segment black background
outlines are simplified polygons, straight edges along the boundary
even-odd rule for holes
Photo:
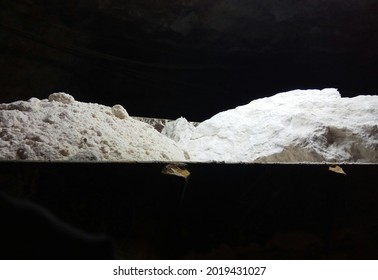
[[[377,93],[378,37],[377,2],[372,0],[358,1],[270,1],[195,1],[110,1],[50,1],[48,5],[43,1],[12,1],[2,0],[0,12],[0,65],[1,69],[0,86],[0,102],[9,102],[32,97],[45,98],[52,92],[62,91],[73,95],[77,100],[108,105],[121,104],[134,116],[169,118],[185,117],[190,120],[201,121],[221,111],[245,104],[256,98],[272,95],[285,90],[333,87],[338,88],[343,96]]]
[[[46,162],[4,162],[0,163],[0,174],[2,190],[14,196],[30,200],[42,206],[66,223],[87,233],[96,234],[105,234],[114,241],[115,258],[124,259],[373,259],[378,259],[378,208],[376,203],[378,194],[375,181],[377,165],[340,165],[347,175],[331,172],[326,164],[188,164],[187,168],[191,173],[187,183],[183,178],[161,173],[164,163],[118,163],[96,162],[92,163]],[[109,258],[108,251],[100,244],[92,242],[74,242],[73,237],[64,231],[56,237],[53,225],[46,229],[42,217],[20,216],[20,209],[15,207],[11,213],[10,207],[3,207],[0,216],[3,222],[16,215],[16,228],[4,226],[3,232],[13,232],[13,238],[5,238],[1,235],[0,246],[14,248],[13,256],[18,259],[40,258],[45,259]],[[8,255],[2,249],[0,258],[9,259]],[[26,249],[39,248],[34,256]],[[67,250],[71,245],[75,249]]]

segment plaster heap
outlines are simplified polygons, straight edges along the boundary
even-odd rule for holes
[[[174,162],[279,163],[325,162],[330,163],[378,163],[378,96],[367,95],[343,99],[335,88],[319,90],[296,90],[277,94],[271,97],[254,100],[246,105],[222,112],[195,126],[182,117],[172,122],[166,122],[161,134],[148,124],[129,116],[125,108],[118,104],[111,107],[93,103],[78,102],[71,95],[64,93],[53,93],[46,99],[40,100],[34,97],[27,101],[18,101],[7,104],[0,104],[0,160],[60,160],[99,161]]]
[[[161,134],[148,124],[131,118],[123,107],[118,104],[111,107],[93,103],[77,102],[71,95],[64,93],[53,93],[46,99],[40,100],[34,97],[27,101],[18,101],[7,104],[0,104],[0,160],[39,160],[43,161],[58,160],[91,161],[103,160],[112,161],[184,161],[189,159],[189,155],[172,140]]]
[[[324,162],[341,163],[345,162],[362,163],[378,163],[378,96],[359,96],[351,98],[342,98],[336,89],[330,88],[321,90],[296,90],[277,94],[271,97],[254,100],[248,104],[237,108],[219,113],[195,127],[181,118],[166,126],[162,133],[177,141],[183,149],[188,149],[192,161],[201,162],[208,161],[233,163],[240,162],[277,162],[281,163],[294,162]]]

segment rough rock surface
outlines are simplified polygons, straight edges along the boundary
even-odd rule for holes
[[[79,102],[74,100],[73,96],[63,93],[55,93],[50,95],[48,99],[40,100],[34,97],[27,101],[18,101],[6,104],[0,104],[0,159],[5,160],[80,160],[91,161],[95,160],[126,161],[182,161],[189,159],[187,155],[174,141],[169,139],[158,132],[152,126],[129,117],[126,110],[120,105],[116,105],[111,108],[100,104]]]
[[[177,136],[181,131],[170,131],[165,134],[171,137],[177,141],[186,149],[190,151],[191,161],[254,162],[353,162],[378,163],[378,96],[359,96],[352,98],[342,98],[336,89],[325,89],[323,90],[297,90],[281,93],[268,98],[257,99],[246,105],[230,110],[219,113],[198,125],[196,128],[183,130],[185,135]],[[172,124],[168,127],[174,128],[176,126]],[[180,118],[177,122],[183,122]]]

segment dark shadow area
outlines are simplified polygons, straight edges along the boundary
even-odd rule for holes
[[[25,199],[42,206],[69,226],[62,227],[61,222],[51,222],[51,215],[46,212],[9,199],[1,199],[2,218],[8,225],[1,230],[9,235],[1,240],[8,246],[11,259],[22,255],[28,258],[59,258],[63,255],[73,259],[79,258],[106,258],[109,243],[95,238],[85,238],[70,228],[76,228],[91,235],[104,235],[114,241],[116,258],[125,259],[377,259],[378,209],[376,204],[377,194],[374,182],[377,165],[341,165],[347,175],[330,172],[327,165],[275,164],[190,164],[186,167],[191,173],[186,187],[184,178],[160,173],[165,164],[155,163],[58,163],[0,162],[0,180],[3,191],[14,197]],[[28,252],[41,246],[48,249],[32,256]],[[75,253],[68,248],[75,245]],[[11,248],[22,248],[20,252]],[[77,248],[82,254],[77,255]]]
[[[333,87],[338,88],[343,96],[352,96],[377,93],[378,82],[375,76],[378,70],[378,35],[377,5],[373,0],[341,2],[335,0],[327,2],[321,1],[247,1],[156,1],[146,0],[135,3],[115,1],[55,1],[53,5],[35,1],[18,1],[1,0],[0,5],[0,65],[3,73],[0,78],[0,102],[9,102],[32,97],[45,98],[51,93],[61,91],[71,94],[79,101],[95,102],[107,105],[122,104],[132,116],[138,116],[174,119],[183,116],[192,121],[202,121],[221,111],[245,104],[254,99],[273,95],[286,90]]]
[[[97,235],[89,235],[63,222],[53,215],[46,209],[30,201],[13,198],[4,194],[0,193],[0,217],[1,223],[0,258],[12,260],[38,259],[43,260],[49,259],[64,260],[91,260],[114,259],[114,250],[112,241],[109,237]]]

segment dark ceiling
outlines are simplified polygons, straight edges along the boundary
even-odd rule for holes
[[[0,0],[0,90],[0,102],[8,102],[33,97],[46,98],[51,92],[62,91],[72,94],[77,100],[102,103],[106,105],[121,104],[134,116],[173,118],[183,116],[194,121],[201,121],[220,111],[244,104],[254,99],[290,89],[336,87],[345,96],[364,94],[377,94],[378,82],[376,76],[378,72],[378,0],[306,0],[302,1],[286,0],[144,0],[134,1],[92,0],[84,1],[58,0],[49,2],[37,0]]]

